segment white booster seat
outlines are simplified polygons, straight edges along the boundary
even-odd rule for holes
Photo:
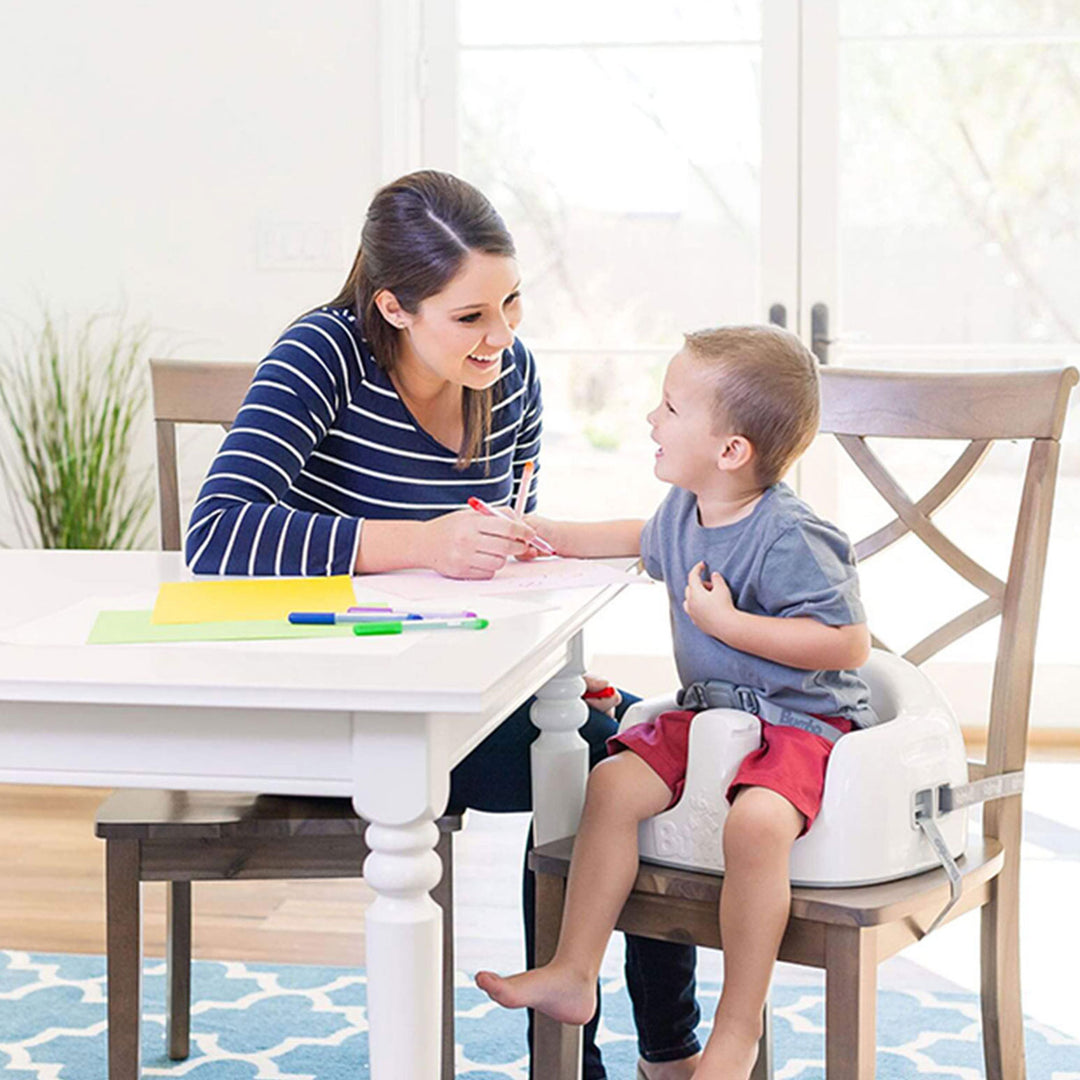
[[[892,653],[876,649],[858,674],[869,684],[872,705],[882,722],[877,726],[853,731],[837,740],[828,763],[822,807],[811,829],[793,845],[790,866],[792,884],[817,887],[866,885],[908,876],[945,864],[963,854],[967,835],[967,816],[964,804],[954,807],[949,794],[969,786],[965,747],[958,721],[943,695],[920,669]],[[729,806],[725,794],[741,760],[760,745],[760,724],[756,716],[735,709],[715,708],[699,712],[691,725],[685,790],[678,804],[642,823],[638,832],[641,860],[712,873],[724,872],[722,833]],[[624,715],[619,731],[678,707],[674,694],[636,702]],[[935,845],[947,847],[949,855],[935,851]],[[917,819],[932,819],[927,827]]]

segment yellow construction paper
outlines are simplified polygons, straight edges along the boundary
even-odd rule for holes
[[[230,578],[167,583],[160,587],[151,619],[151,624],[164,624],[282,619],[294,611],[317,612],[343,612],[357,603],[350,577],[345,574],[321,578]]]

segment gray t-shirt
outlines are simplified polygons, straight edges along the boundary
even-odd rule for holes
[[[733,648],[699,630],[682,608],[689,570],[703,560],[708,573],[719,572],[728,584],[738,610],[771,617],[812,617],[831,627],[865,622],[851,542],[841,530],[820,518],[782,482],[769,487],[748,516],[730,525],[706,528],[699,521],[696,495],[674,486],[641,533],[642,562],[650,576],[667,583],[677,671],[683,686],[700,680],[721,679],[752,688],[780,706],[820,716],[843,717],[862,727],[878,722],[869,704],[869,687],[852,671],[810,671],[787,666]]]

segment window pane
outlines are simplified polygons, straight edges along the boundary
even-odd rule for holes
[[[718,4],[711,2],[656,2],[649,0],[549,0],[542,4],[507,4],[505,0],[461,0],[459,11],[459,37],[463,46],[519,44],[601,42],[617,43],[638,42],[653,44],[674,41],[725,41],[760,38],[760,4]]]
[[[474,0],[461,0],[461,173],[493,198],[515,237],[523,270],[525,313],[521,334],[539,356],[546,398],[543,507],[550,514],[649,514],[665,489],[652,479],[652,452],[645,415],[655,402],[664,365],[688,330],[721,323],[753,321],[759,309],[760,44],[723,40],[759,27],[758,5],[739,23],[719,17],[712,3],[617,5],[618,18],[595,20],[593,5],[583,5],[584,19],[563,18],[550,6],[523,12]],[[626,47],[623,41],[658,35],[681,44]],[[502,44],[470,47],[488,27]],[[589,45],[551,46],[571,32]]]
[[[857,343],[1080,342],[1080,206],[1074,197],[1080,177],[1080,42],[1055,44],[908,43],[847,43],[841,52],[841,250],[845,341]]]
[[[926,0],[902,6],[847,0],[841,3],[840,88],[840,227],[841,307],[836,362],[881,368],[934,369],[1049,367],[1080,361],[1080,206],[1074,196],[1080,181],[1080,14],[1074,4],[1008,3],[972,7],[950,0]],[[877,629],[900,648],[979,598],[976,592],[908,539],[862,570],[870,611],[879,610],[899,625]],[[1071,629],[1080,589],[1073,553],[1080,538],[1080,426],[1074,394],[1072,414],[1066,423],[1039,638],[1040,663],[1075,666]],[[1003,577],[1027,446],[996,447],[976,477],[936,519],[947,535]],[[859,519],[875,499],[842,462],[839,487],[841,521]],[[994,657],[997,623],[945,650],[941,660],[961,663]],[[933,582],[932,602],[917,613],[904,604],[905,583],[916,578]],[[910,482],[909,494],[918,499],[935,477],[929,473]],[[939,446],[937,465],[943,472],[958,448]],[[905,448],[889,447],[886,453],[903,458]]]
[[[1002,34],[1009,35],[1024,34],[1080,32],[1080,11],[1072,0],[997,0],[993,3],[973,4],[968,0],[907,0],[901,5],[892,0],[845,0],[840,7],[840,36],[951,34],[955,35]]]

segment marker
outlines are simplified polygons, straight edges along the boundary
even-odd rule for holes
[[[524,517],[531,481],[535,467],[533,460],[528,460],[523,466],[518,496],[514,509],[515,516],[520,519]]]
[[[392,617],[390,612],[384,611],[380,614],[373,612],[364,613],[358,612],[339,613],[327,612],[293,612],[289,614],[288,620],[291,624],[302,625],[335,625],[355,623],[366,623],[380,621],[386,622],[388,618],[414,620],[419,621],[422,617],[413,613],[395,613]]]
[[[614,686],[608,686],[603,688],[585,693],[583,697],[590,700],[599,700],[611,698],[615,696],[617,691]]]
[[[470,508],[486,516],[493,517],[502,517],[514,521],[518,520],[500,508],[495,508],[475,497],[470,497],[467,501]],[[524,541],[530,546],[547,555],[556,555],[555,549],[546,541],[537,536]]]
[[[449,611],[445,612],[425,611],[411,611],[387,608],[349,607],[348,612],[367,614],[388,621],[393,621],[406,618],[413,619],[419,618],[428,620],[435,619],[439,620],[469,618],[477,618],[477,613],[473,611]]]
[[[405,631],[439,629],[458,629],[481,630],[489,626],[489,620],[482,618],[465,619],[363,622],[353,625],[353,634],[366,636],[399,634]]]

